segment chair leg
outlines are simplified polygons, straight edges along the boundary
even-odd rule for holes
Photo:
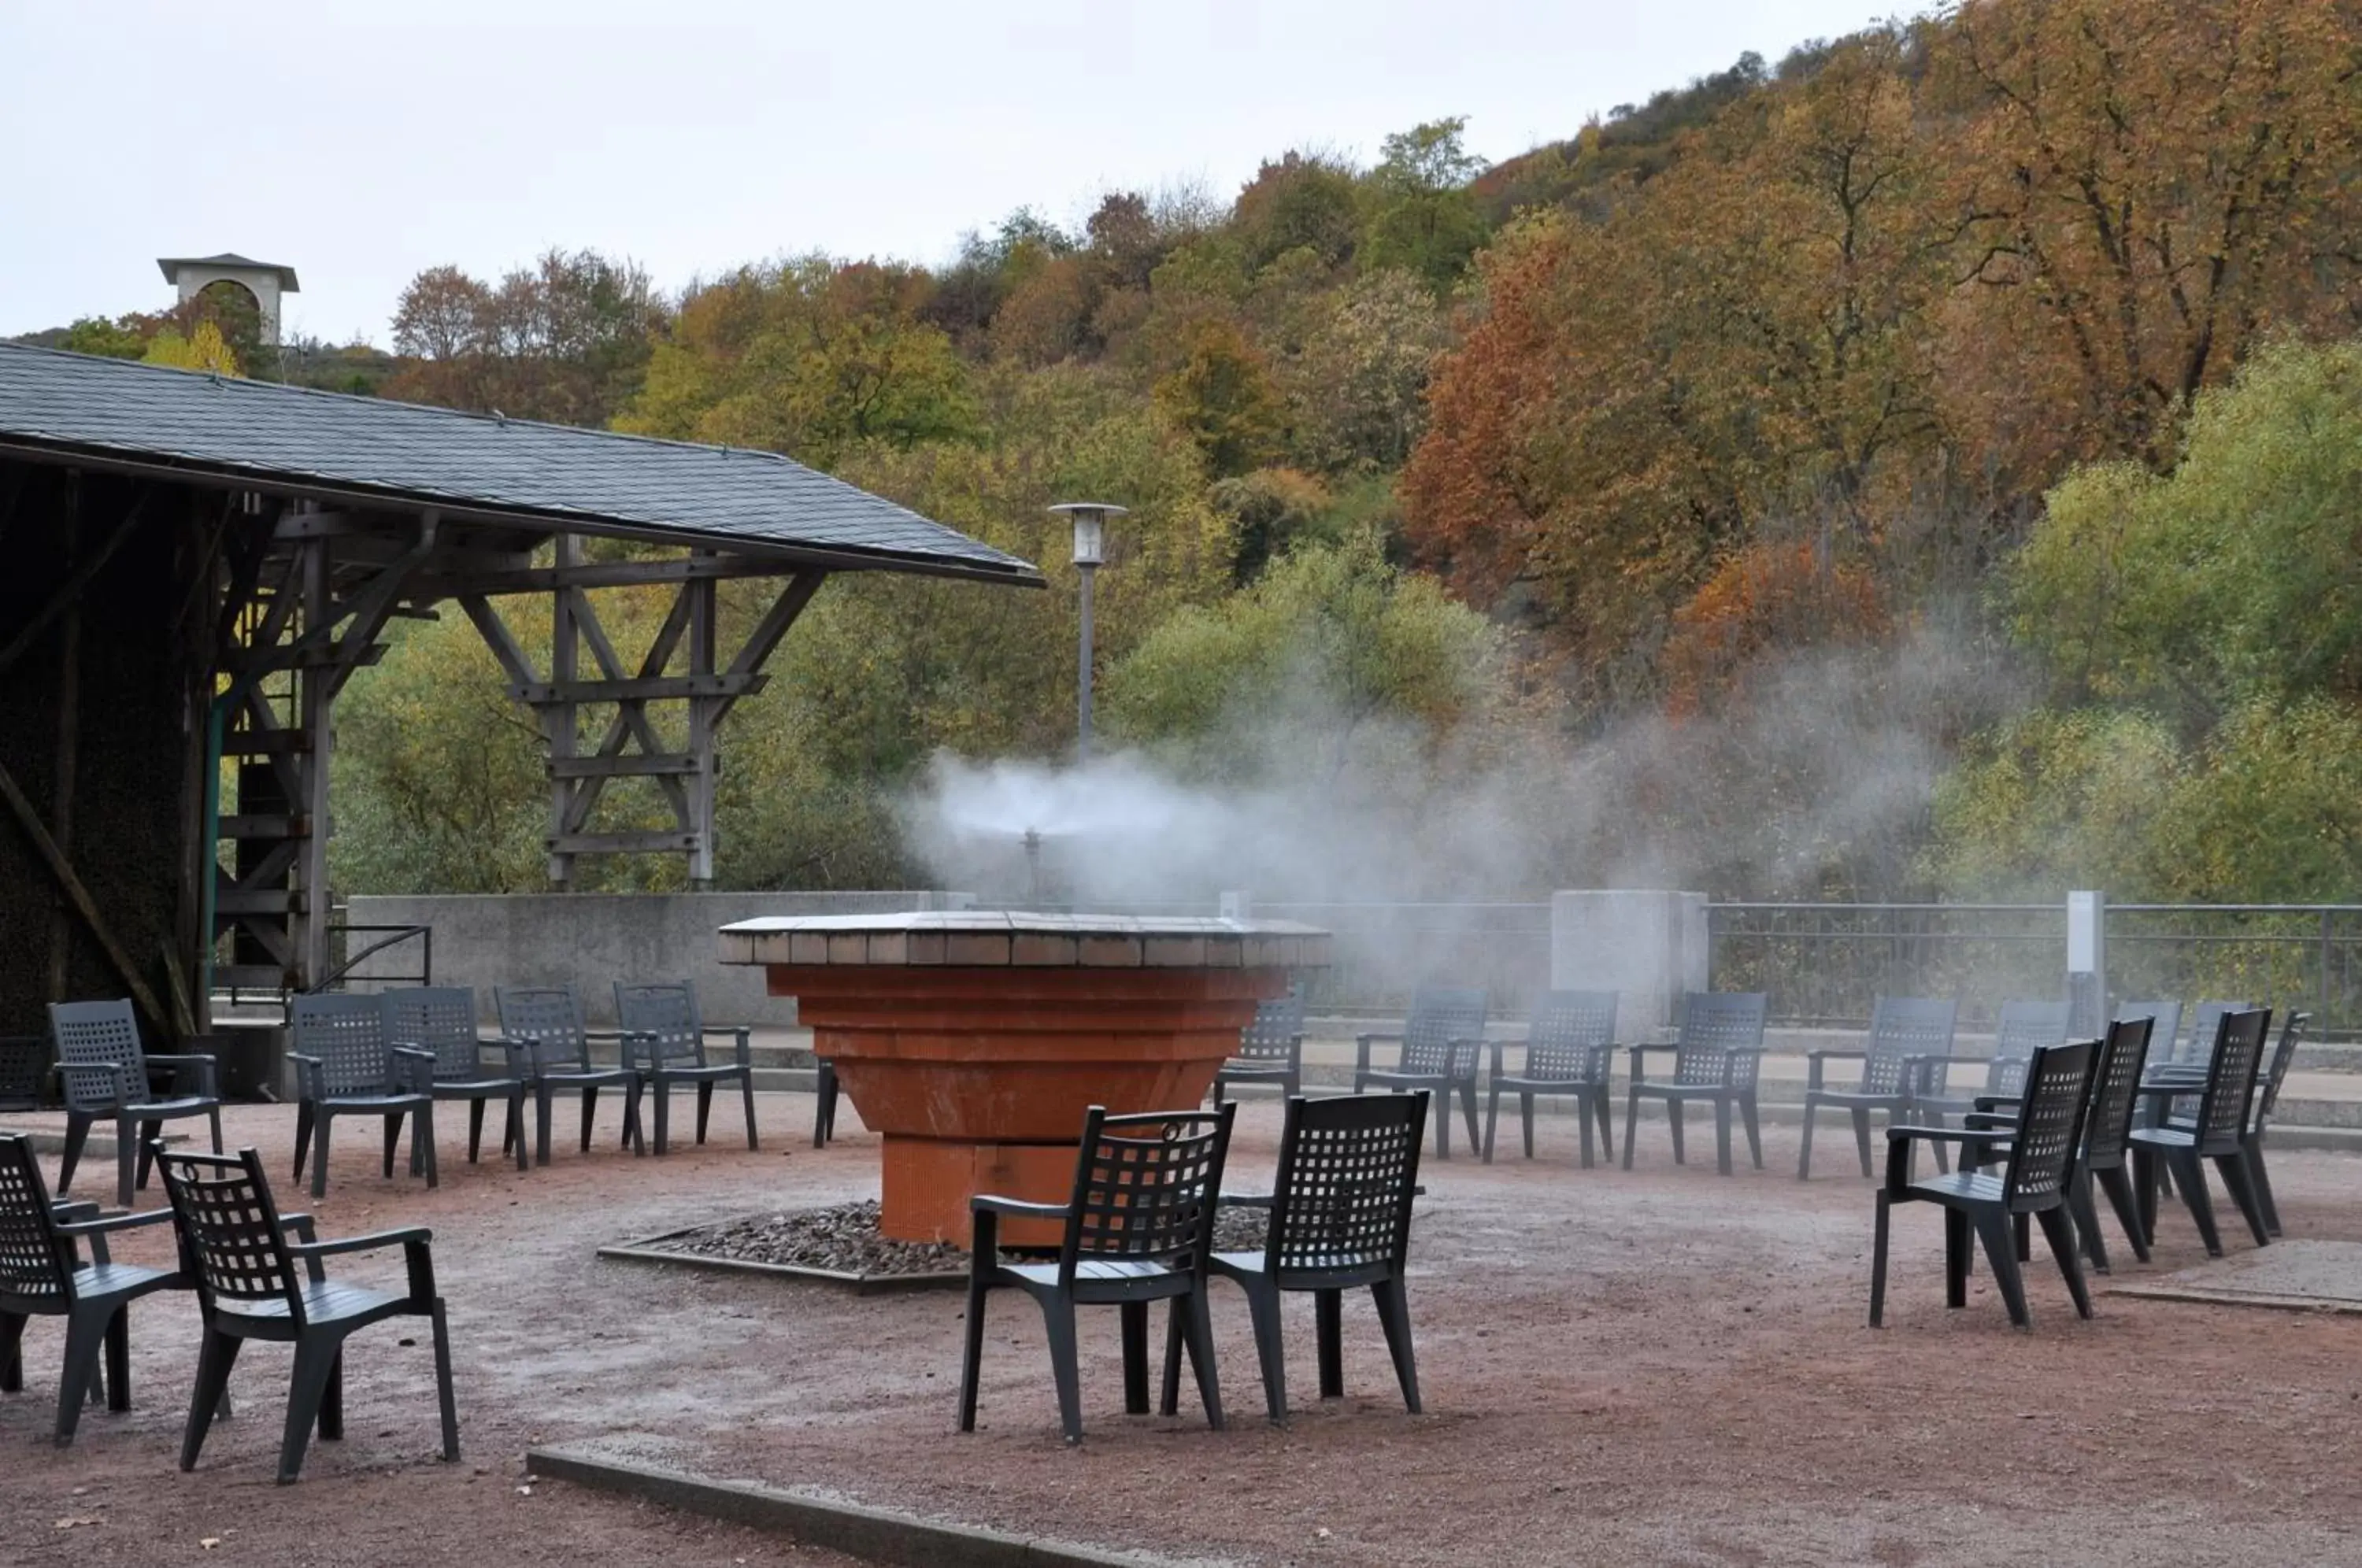
[[[697,1085],[696,1144],[701,1146],[706,1143],[713,1084],[712,1080],[702,1080]]]
[[[2215,1164],[2227,1190],[2247,1223],[2256,1244],[2260,1247],[2268,1244],[2270,1239],[2261,1207],[2251,1181],[2244,1150],[2235,1150],[2230,1154],[2215,1157]]]
[[[453,1384],[447,1312],[443,1301],[438,1297],[434,1302],[430,1313],[434,1347],[439,1410],[443,1439],[441,1455],[444,1462],[456,1463],[460,1455]]]
[[[2191,1213],[2210,1256],[2219,1257],[2224,1253],[2202,1161],[2194,1153],[2178,1150],[2168,1157],[2167,1164]]]
[[[2029,1215],[2019,1214],[2013,1217],[2013,1231],[2015,1254],[2021,1264],[2031,1260],[2031,1220]]]
[[[1752,1168],[1760,1171],[1763,1165],[1757,1099],[1755,1094],[1750,1091],[1742,1094],[1738,1100],[1742,1127],[1748,1141]]]
[[[1977,1214],[1974,1222],[2013,1325],[2023,1329],[2031,1327],[2012,1219],[1997,1208]]]
[[[837,1090],[836,1077],[833,1064],[825,1060],[817,1060],[815,1070],[815,1110],[813,1137],[813,1148],[824,1148],[833,1132],[833,1114]]]
[[[1671,1098],[1666,1101],[1670,1134],[1676,1165],[1685,1165],[1685,1152],[1683,1146],[1684,1115],[1683,1102],[1679,1098]]]
[[[1636,1088],[1628,1091],[1625,1135],[1625,1148],[1622,1159],[1622,1168],[1628,1170],[1632,1168],[1634,1140],[1639,1095]]]
[[[527,1145],[524,1132],[524,1091],[522,1084],[511,1093],[504,1114],[503,1154],[513,1153],[517,1169],[522,1174],[529,1168]]]
[[[2132,1184],[2138,1223],[2136,1233],[2137,1245],[2154,1245],[2159,1156],[2147,1147],[2136,1146],[2133,1153],[2134,1165]],[[2136,1253],[2145,1262],[2148,1261],[2145,1253]]]
[[[0,1313],[0,1393],[21,1393],[23,1386],[22,1365],[22,1338],[27,1320],[24,1314]]]
[[[1320,1397],[1341,1398],[1344,1393],[1341,1361],[1341,1290],[1333,1288],[1315,1291],[1318,1359]]]
[[[2131,1179],[2125,1169],[2119,1166],[2092,1173],[2106,1194],[2133,1249],[2136,1259],[2145,1264],[2150,1261],[2148,1235],[2142,1228],[2141,1218]]]
[[[1209,1429],[1220,1431],[1225,1425],[1220,1399],[1218,1370],[1211,1331],[1209,1306],[1202,1276],[1196,1288],[1185,1299],[1187,1304],[1184,1318],[1199,1394]]]
[[[314,1132],[315,1110],[311,1100],[300,1100],[297,1107],[292,1177],[300,1181],[304,1176],[306,1160]]]
[[[625,1085],[625,1124],[635,1156],[645,1155],[646,1152],[646,1129],[644,1115],[645,1086],[640,1078],[634,1077]]]
[[[217,1156],[224,1153],[223,1137],[219,1106],[208,1108],[208,1116],[212,1143],[212,1153]]]
[[[1595,1110],[1604,1106],[1604,1099],[1597,1093],[1586,1090],[1578,1096],[1578,1117],[1581,1167],[1587,1170],[1594,1166],[1594,1133]]]
[[[1861,1176],[1866,1179],[1872,1176],[1872,1164],[1871,1112],[1868,1107],[1852,1108],[1852,1120]]]
[[[1596,1109],[1599,1130],[1606,1157],[1613,1160],[1615,1154],[1612,1129],[1611,1088],[1603,1081],[1596,1091]]]
[[[384,1179],[391,1180],[393,1174],[394,1161],[403,1121],[403,1113],[395,1113],[383,1117],[383,1157],[382,1175]]]
[[[1437,1158],[1446,1160],[1450,1159],[1451,1110],[1450,1088],[1447,1084],[1432,1100],[1432,1114]]]
[[[1126,1411],[1127,1415],[1148,1415],[1151,1408],[1147,1357],[1148,1302],[1133,1301],[1119,1305]]]
[[[111,1326],[121,1315],[120,1306],[113,1313],[92,1308],[78,1308],[68,1314],[63,1365],[59,1390],[53,1440],[57,1447],[69,1446],[73,1440],[86,1397],[100,1368],[102,1353],[107,1350]],[[109,1408],[127,1408],[127,1383],[118,1376],[108,1390]]]
[[[2277,1238],[2282,1234],[2281,1224],[2264,1157],[2264,1135],[2259,1132],[2243,1143],[2242,1153],[2268,1233]]]
[[[1264,1286],[1248,1286],[1246,1291],[1266,1406],[1267,1419],[1275,1426],[1286,1422],[1286,1386],[1280,1292],[1266,1283]]]
[[[126,1116],[116,1118],[116,1133],[118,1173],[118,1207],[127,1209],[134,1206],[135,1198],[134,1175],[136,1152],[139,1144],[138,1125],[133,1118]]]
[[[2103,1275],[2112,1273],[2111,1263],[2099,1227],[2093,1196],[2092,1173],[2079,1163],[2070,1177],[2068,1188],[2069,1211],[2083,1249],[2095,1271]]]
[[[739,1077],[745,1114],[748,1151],[758,1152],[754,1095],[750,1069],[742,1073]]]
[[[590,1146],[598,1090],[597,1086],[586,1084],[578,1091],[581,1109],[579,1151],[588,1154]]]
[[[1732,1103],[1728,1097],[1717,1096],[1714,1101],[1717,1145],[1717,1174],[1727,1176],[1732,1174],[1733,1170],[1730,1147]]]
[[[2075,1226],[2063,1208],[2040,1211],[2036,1217],[2067,1285],[2080,1317],[2088,1320],[2093,1316],[2092,1303],[2078,1259]]]
[[[655,1130],[654,1151],[660,1157],[668,1153],[668,1114],[671,1097],[670,1085],[660,1075],[655,1078],[651,1097],[653,1101],[652,1111]]]
[[[1524,1156],[1530,1161],[1535,1157],[1535,1096],[1529,1092],[1520,1092],[1519,1099]]]
[[[322,1441],[341,1441],[343,1436],[343,1392],[344,1383],[342,1359],[343,1347],[340,1342],[330,1364],[327,1379],[323,1388],[316,1425],[317,1437]]]
[[[1947,1307],[1953,1309],[1965,1309],[1970,1247],[1970,1222],[1965,1212],[1947,1206],[1945,1209],[1947,1271]]]
[[[1158,1408],[1160,1413],[1168,1417],[1176,1414],[1181,1361],[1187,1340],[1186,1305],[1183,1297],[1175,1297],[1168,1299],[1168,1305],[1163,1373]]]
[[[1459,1082],[1458,1095],[1470,1148],[1473,1151],[1478,1145],[1478,1118],[1474,1080],[1473,1077]],[[1530,1140],[1528,1148],[1528,1157],[1531,1157]],[[1451,1091],[1447,1088],[1447,1099]]]
[[[958,1430],[966,1433],[975,1430],[987,1297],[989,1293],[981,1277],[971,1272],[964,1326],[963,1372],[959,1398]]]
[[[311,1195],[315,1201],[325,1197],[326,1172],[329,1160],[333,1115],[322,1110],[315,1112],[315,1143],[312,1160]]]
[[[1873,1246],[1869,1314],[1869,1326],[1875,1328],[1882,1327],[1882,1312],[1888,1267],[1891,1219],[1891,1197],[1882,1188],[1875,1197]]]
[[[311,1434],[320,1417],[322,1405],[342,1346],[326,1335],[313,1334],[297,1341],[277,1478],[281,1484],[290,1484],[299,1478],[304,1452]]]
[[[162,1137],[163,1122],[158,1119],[140,1122],[137,1143],[136,1187],[143,1191],[147,1188],[156,1150]]]
[[[183,1472],[192,1471],[217,1410],[225,1405],[227,1381],[243,1342],[242,1339],[207,1330],[203,1336],[195,1386],[184,1430],[178,1467]]]
[[[1489,1165],[1494,1162],[1496,1134],[1502,1090],[1496,1086],[1488,1088],[1486,1114],[1481,1149],[1482,1163]]]
[[[1064,1436],[1068,1444],[1078,1443],[1082,1435],[1078,1362],[1074,1301],[1065,1295],[1045,1295],[1041,1299]]]
[[[415,1108],[412,1114],[411,1151],[414,1165],[422,1165],[426,1187],[434,1190],[439,1184],[431,1099]]]
[[[545,1166],[549,1164],[552,1130],[552,1089],[545,1081],[535,1084],[535,1164]]]
[[[1397,1379],[1409,1413],[1419,1414],[1423,1409],[1418,1388],[1415,1353],[1404,1281],[1397,1276],[1373,1284],[1371,1288]]]
[[[482,1127],[488,1097],[479,1096],[469,1100],[468,1162],[471,1166],[479,1163]]]
[[[1816,1111],[1814,1104],[1808,1096],[1804,1110],[1800,1138],[1800,1149],[1797,1176],[1800,1181],[1808,1180]]]
[[[57,1193],[62,1197],[70,1187],[75,1170],[81,1159],[94,1118],[90,1113],[70,1111],[67,1115],[60,1177]]]

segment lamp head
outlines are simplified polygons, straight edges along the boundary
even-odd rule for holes
[[[1104,561],[1104,526],[1109,518],[1126,514],[1127,509],[1113,504],[1085,502],[1055,504],[1049,508],[1052,512],[1067,514],[1071,519],[1074,532],[1073,561],[1079,568],[1096,568]]]

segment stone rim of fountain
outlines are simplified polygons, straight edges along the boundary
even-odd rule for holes
[[[1002,911],[931,911],[882,914],[762,917],[724,925],[719,932],[722,962],[751,965],[1062,967],[1320,967],[1331,963],[1333,937],[1326,929],[1293,922],[1203,917],[1139,917]]]

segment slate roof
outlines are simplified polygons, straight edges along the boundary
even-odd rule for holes
[[[599,533],[849,568],[869,567],[1040,584],[1031,565],[900,506],[773,453],[680,443],[391,402],[20,346],[0,345],[0,453],[138,471],[161,470],[284,492],[342,495],[484,521]]]

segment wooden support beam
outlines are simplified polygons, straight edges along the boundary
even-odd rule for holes
[[[658,585],[690,580],[785,576],[796,569],[781,563],[738,557],[701,556],[683,558],[591,563],[561,563],[556,566],[487,572],[449,572],[439,569],[417,575],[405,595],[414,601],[458,597],[482,597],[553,591],[562,588],[593,588]]]
[[[693,755],[679,753],[651,755],[621,753],[548,760],[546,767],[551,778],[572,778],[695,775],[704,770],[702,761]]]
[[[695,851],[699,834],[680,830],[643,830],[602,834],[584,833],[546,834],[545,843],[552,854],[628,854]]]
[[[0,801],[4,801],[138,1006],[160,1029],[170,1034],[173,1023],[105,921],[94,900],[42,822],[39,815],[4,765],[0,767]]]
[[[733,676],[759,675],[762,666],[822,585],[828,574],[814,569],[799,572],[783,590],[731,662],[728,673]],[[730,695],[715,704],[711,720],[717,731],[738,698],[745,693]]]
[[[311,821],[303,815],[257,814],[234,814],[220,817],[217,821],[218,836],[226,839],[298,839],[310,837]]]
[[[241,650],[222,664],[223,673],[252,678],[298,669],[355,668],[377,665],[388,651],[387,644],[370,643],[359,646],[349,657],[341,646],[321,646],[300,647],[290,645]]]
[[[216,915],[246,916],[307,912],[313,902],[304,889],[281,888],[226,888],[216,890]]]
[[[514,699],[531,706],[559,706],[702,697],[739,697],[760,690],[768,678],[760,674],[723,674],[705,676],[678,676],[611,679],[513,683],[508,689]]]

